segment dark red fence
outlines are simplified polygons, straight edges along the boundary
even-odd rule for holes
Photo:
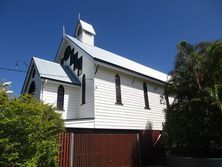
[[[161,135],[161,131],[155,130],[143,130],[141,131],[140,132],[140,154],[141,162],[143,165],[144,166],[154,163],[159,157],[161,153],[160,152],[162,151],[160,147],[159,149],[159,141],[160,143],[162,138]]]
[[[111,134],[104,134],[97,133],[93,134],[73,133],[63,133],[60,138],[60,142],[63,143],[60,147],[59,162],[59,167],[66,167],[70,166],[77,167],[115,167],[122,166],[131,167],[138,166],[138,148],[137,133]]]
[[[60,142],[59,149],[58,162],[58,166],[61,167],[70,167],[70,139],[71,133],[64,133],[60,135],[59,138],[59,144]]]

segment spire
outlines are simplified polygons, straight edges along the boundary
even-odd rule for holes
[[[65,26],[63,24],[63,38],[65,35]]]

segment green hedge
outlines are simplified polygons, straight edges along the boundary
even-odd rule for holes
[[[57,162],[57,158],[58,134],[64,130],[63,120],[61,118],[60,114],[56,113],[53,107],[38,101],[30,96],[21,96],[17,98],[10,99],[5,93],[6,92],[0,90],[0,166],[8,166],[12,167],[17,166],[37,166],[42,167],[49,166],[56,166]]]

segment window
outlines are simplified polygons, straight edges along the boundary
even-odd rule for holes
[[[76,63],[77,65],[78,56],[78,51],[75,55],[74,52],[74,48],[70,58],[70,66],[74,65],[73,66],[72,70],[73,69],[74,72],[77,67]]]
[[[70,67],[73,63],[74,65],[74,47],[70,52],[70,56],[69,54],[70,60]]]
[[[78,67],[77,63],[78,61],[78,52],[74,54],[74,66],[73,70],[75,71]]]
[[[77,62],[78,74],[79,77],[82,73],[82,57],[80,57]]]
[[[57,97],[57,109],[59,110],[63,110],[64,104],[64,88],[61,84],[58,88]]]
[[[85,104],[85,100],[86,90],[85,75],[85,73],[82,78],[82,104]]]
[[[82,28],[80,27],[78,28],[77,37],[82,33]]]
[[[64,51],[63,61],[67,61],[70,55],[72,50],[71,51],[71,46],[67,46],[65,52]],[[73,51],[74,51],[74,50],[73,49]]]
[[[32,74],[32,78],[36,77],[35,76],[35,69],[34,69]]]
[[[149,106],[148,96],[147,87],[146,83],[144,81],[143,86],[144,96],[145,108],[146,109],[150,109]]]
[[[120,78],[118,74],[116,74],[115,79],[116,93],[116,104],[121,104],[122,106],[121,92],[121,85]]]
[[[32,81],[29,89],[28,94],[35,95],[35,83],[36,82]]]

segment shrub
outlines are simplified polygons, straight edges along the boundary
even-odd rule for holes
[[[27,95],[17,98],[11,99],[6,95],[4,91],[0,91],[0,166],[52,166],[56,166],[57,156],[58,134],[63,131],[63,121],[61,118],[60,114],[56,113],[53,107],[38,101],[32,97]]]

